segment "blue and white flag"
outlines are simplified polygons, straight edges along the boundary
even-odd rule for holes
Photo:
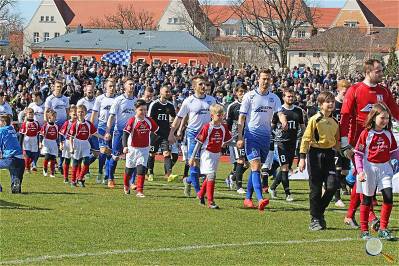
[[[130,62],[131,54],[131,50],[120,50],[112,52],[111,52],[104,54],[101,58],[102,61],[104,61],[115,64],[122,65],[128,65]]]

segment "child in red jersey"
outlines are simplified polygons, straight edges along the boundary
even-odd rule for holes
[[[72,162],[72,167],[71,186],[75,188],[77,184],[76,181],[78,178],[78,183],[80,187],[85,187],[85,182],[84,177],[89,170],[90,160],[90,150],[91,146],[89,140],[90,136],[96,136],[100,138],[104,138],[101,135],[97,134],[97,129],[90,121],[84,120],[87,113],[87,108],[83,105],[78,105],[76,109],[77,115],[77,120],[73,122],[68,132],[70,153],[72,154],[73,164]],[[78,174],[78,170],[82,163],[83,161],[83,165]]]
[[[62,152],[62,158],[64,158],[63,171],[64,179],[64,183],[68,184],[69,182],[69,169],[72,157],[72,155],[70,152],[69,138],[68,135],[70,129],[72,125],[77,119],[77,109],[76,105],[71,105],[69,109],[69,113],[70,119],[64,122],[64,123],[59,132],[62,138],[60,144],[60,149]]]
[[[366,240],[370,238],[370,234],[368,228],[368,217],[372,202],[373,197],[377,188],[381,191],[383,198],[380,221],[380,228],[378,232],[378,237],[388,240],[393,240],[394,238],[391,233],[387,228],[392,207],[393,201],[392,183],[393,171],[390,160],[399,158],[399,153],[396,141],[391,130],[392,126],[391,115],[389,108],[384,103],[380,102],[373,105],[371,110],[365,123],[365,128],[361,133],[355,149],[355,162],[358,173],[357,178],[357,192],[363,196],[360,208],[360,216],[361,238]]]
[[[130,194],[129,181],[135,169],[136,170],[137,178],[137,186],[136,190],[137,192],[136,197],[144,197],[143,190],[146,170],[150,149],[150,132],[156,133],[159,127],[153,119],[149,117],[146,117],[147,109],[146,101],[139,99],[135,104],[135,109],[136,113],[134,117],[130,118],[124,129],[122,140],[123,147],[123,153],[126,154],[126,163],[124,177],[124,194]],[[130,137],[130,144],[129,142]]]
[[[223,124],[222,123],[224,115],[224,110],[222,106],[218,104],[215,104],[210,107],[210,112],[212,121],[204,125],[196,138],[197,143],[189,161],[190,166],[194,165],[195,156],[201,148],[202,149],[200,157],[200,173],[206,175],[206,179],[204,181],[200,190],[197,194],[201,204],[205,206],[205,192],[207,195],[208,207],[212,209],[217,209],[219,208],[214,201],[214,192],[216,173],[221,154],[222,147],[232,140],[232,137],[227,125]]]
[[[56,157],[58,154],[58,148],[57,141],[59,132],[58,131],[58,127],[55,123],[56,117],[56,112],[50,108],[46,113],[47,121],[42,127],[40,133],[42,140],[39,145],[41,149],[41,152],[44,156],[43,171],[43,175],[46,176],[48,175],[48,163],[50,163],[50,177],[55,177],[55,171]]]
[[[40,124],[34,120],[34,110],[31,108],[27,108],[25,111],[26,116],[24,121],[20,129],[20,142],[24,152],[25,166],[25,170],[30,172],[32,163],[36,156],[39,151],[39,142]]]

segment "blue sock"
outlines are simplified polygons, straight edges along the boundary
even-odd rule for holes
[[[105,179],[108,179],[110,175],[110,162],[111,158],[107,156],[106,158],[105,167]]]
[[[106,155],[101,153],[99,155],[98,165],[99,167],[99,174],[103,174],[103,170],[106,162]]]
[[[117,161],[112,158],[110,159],[109,168],[109,174],[108,178],[112,180],[114,179],[115,172],[117,167]]]
[[[59,157],[59,163],[58,168],[60,169],[64,168],[63,167],[64,158],[63,157]]]
[[[130,186],[132,184],[134,184],[136,177],[136,168],[134,168],[133,171],[132,175],[129,181]]]
[[[260,171],[252,171],[251,176],[253,187],[256,194],[256,196],[259,202],[262,198],[263,200],[262,189],[260,174]]]
[[[200,190],[199,181],[199,167],[197,167],[193,166],[195,167],[190,167],[190,180],[193,185],[196,192],[197,194]]]
[[[251,178],[252,174],[252,171],[249,171],[248,181],[247,186],[246,199],[252,199],[253,189],[252,176]]]

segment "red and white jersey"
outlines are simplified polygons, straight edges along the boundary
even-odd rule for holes
[[[24,122],[23,122],[19,131],[22,134],[29,137],[35,137],[39,134],[41,129],[40,126],[39,122],[35,121],[26,121]]]
[[[73,122],[68,132],[68,136],[71,136],[77,139],[82,140],[87,140],[89,139],[91,135],[95,134],[97,132],[97,128],[89,121],[85,120],[83,122],[77,121]]]
[[[198,142],[202,143],[204,149],[205,149],[213,153],[217,153],[221,152],[223,143],[230,141],[232,138],[231,133],[228,129],[228,126],[224,124],[220,125],[221,126],[216,126],[211,123],[207,123],[202,127],[200,132],[199,133],[196,138]]]
[[[368,130],[366,129],[361,132],[360,137],[355,148],[356,152],[363,154],[365,159],[370,162],[375,163],[384,163],[390,161],[390,154],[396,150],[397,150],[397,143],[394,137],[392,132],[388,130],[383,130],[379,132],[372,130]]]
[[[44,139],[53,140],[57,140],[58,138],[58,134],[59,134],[58,130],[58,126],[56,124],[52,124],[52,125],[46,122],[42,127],[40,133],[44,138]]]
[[[74,122],[75,121],[70,120],[66,120],[68,121],[65,121],[61,128],[59,132],[59,134],[65,137],[65,138],[69,138],[68,133],[69,135],[69,131],[71,127]]]
[[[134,147],[141,148],[150,146],[150,132],[157,132],[159,128],[155,121],[151,118],[150,117],[146,117],[142,120],[137,119],[136,117],[131,117],[128,121],[124,129],[124,131],[130,133],[131,135],[131,146]]]
[[[364,128],[364,123],[374,104],[378,102],[384,102],[389,108],[394,118],[399,120],[399,107],[396,103],[394,97],[389,89],[378,84],[377,86],[371,87],[362,82],[359,82],[349,88],[344,99],[341,111],[340,132],[341,137],[348,137],[350,145],[355,146],[360,134]]]

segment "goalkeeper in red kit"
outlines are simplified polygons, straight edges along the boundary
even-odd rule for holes
[[[384,102],[390,109],[394,118],[399,120],[399,107],[396,103],[391,91],[387,88],[378,83],[382,82],[383,74],[383,70],[381,62],[375,59],[369,59],[364,64],[365,79],[361,82],[355,84],[348,89],[344,99],[341,111],[340,129],[341,139],[341,149],[346,158],[353,159],[354,154],[353,150],[360,135],[364,128],[364,124],[370,111],[375,103],[380,102]],[[354,187],[351,192],[350,203],[344,222],[348,225],[356,228],[359,226],[354,219],[354,215],[361,202],[361,195],[356,192],[356,187]],[[379,225],[379,221],[371,208],[369,219],[374,230],[378,231]],[[356,168],[353,173],[356,175]]]

